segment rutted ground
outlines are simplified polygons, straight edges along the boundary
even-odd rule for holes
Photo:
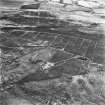
[[[64,3],[62,4],[51,2],[44,1],[40,3],[40,2],[30,5],[26,6],[22,6],[21,9],[12,12],[11,11],[3,11],[3,14],[0,19],[3,21],[1,25],[0,43],[1,51],[1,72],[3,81],[1,81],[0,89],[3,95],[0,96],[1,100],[6,100],[10,105],[13,104],[20,105],[25,102],[29,105],[33,104],[39,104],[56,105],[60,104],[67,105],[73,105],[78,104],[87,105],[91,104],[100,105],[105,105],[105,92],[104,87],[105,83],[104,82],[105,58],[104,54],[105,46],[104,39],[105,41],[104,34],[104,19],[101,12],[100,15],[97,15],[99,10],[95,7],[100,5],[99,3],[93,4],[90,2],[85,5],[85,1],[74,1],[69,5]],[[23,99],[20,104],[19,101],[21,97]],[[102,13],[104,10],[102,8]],[[10,96],[6,98],[5,96]]]

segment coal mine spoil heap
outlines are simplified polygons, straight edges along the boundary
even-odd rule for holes
[[[105,105],[105,84],[104,80],[105,76],[105,53],[104,55],[105,47],[105,32],[104,34],[105,24],[104,17],[101,13],[98,14],[99,10],[96,7],[95,2],[91,5],[91,1],[84,6],[85,1],[78,1],[74,0],[68,4],[61,0],[60,3],[55,2],[52,0],[48,1],[38,1],[34,3],[30,4],[25,4],[21,5],[19,9],[2,10],[0,18],[0,74],[0,105],[4,105],[4,103],[7,105],[69,105]],[[101,11],[104,11],[104,9],[101,8]]]

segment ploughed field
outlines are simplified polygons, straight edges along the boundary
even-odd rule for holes
[[[52,14],[47,10],[43,10],[39,9],[40,10],[34,9],[21,9],[16,13],[9,15],[8,14],[1,17],[1,21],[4,20],[11,22],[9,25],[4,25],[6,26],[1,27],[1,30],[6,33],[2,33],[1,35],[2,39],[1,39],[0,43],[8,47],[10,46],[11,48],[11,43],[15,43],[14,46],[18,45],[19,41],[18,41],[20,37],[22,45],[25,45],[29,40],[35,41],[39,40],[48,41],[50,47],[56,48],[59,49],[64,49],[64,51],[68,53],[72,53],[74,55],[78,55],[83,56],[95,63],[104,64],[105,62],[105,58],[103,53],[105,49],[104,48],[104,34],[100,32],[94,33],[88,33],[84,31],[84,32],[79,31],[79,28],[83,28],[83,26],[75,24],[65,21],[61,20],[62,19],[57,19],[56,15]],[[11,39],[12,40],[17,40],[13,42],[10,43],[10,44],[7,42]],[[92,29],[92,25],[98,25],[94,23],[90,25]],[[4,42],[3,38],[6,39]],[[5,44],[8,43],[8,45]]]
[[[104,98],[105,93],[100,99],[94,92],[94,87],[93,90],[89,90],[89,88],[85,86],[83,87],[87,94],[80,92],[76,92],[78,89],[77,84],[74,83],[76,76],[87,76],[90,71],[99,68],[101,64],[101,70],[105,64],[105,60],[104,49],[105,51],[104,42],[105,40],[103,32],[89,33],[91,32],[80,31],[83,27],[82,25],[74,24],[73,25],[72,20],[67,21],[60,19],[53,13],[49,11],[44,9],[40,9],[40,3],[36,4],[32,4],[32,6],[28,5],[29,6],[23,6],[18,10],[14,13],[9,13],[10,11],[6,12],[0,17],[0,21],[4,21],[8,23],[0,26],[1,30],[0,37],[1,61],[2,63],[1,70],[3,82],[2,81],[1,89],[2,91],[6,90],[11,94],[15,96],[21,97],[34,103],[43,102],[41,103],[46,104],[52,105],[59,100],[64,104],[70,104],[74,101],[81,102],[79,101],[83,99],[82,104],[86,105],[88,103],[95,103],[99,105],[103,102],[105,104]],[[94,23],[90,24],[90,28],[97,26],[98,24]],[[81,80],[80,84],[86,84],[81,82],[85,82]],[[11,98],[8,100],[11,104]],[[85,96],[85,101],[84,99]]]

